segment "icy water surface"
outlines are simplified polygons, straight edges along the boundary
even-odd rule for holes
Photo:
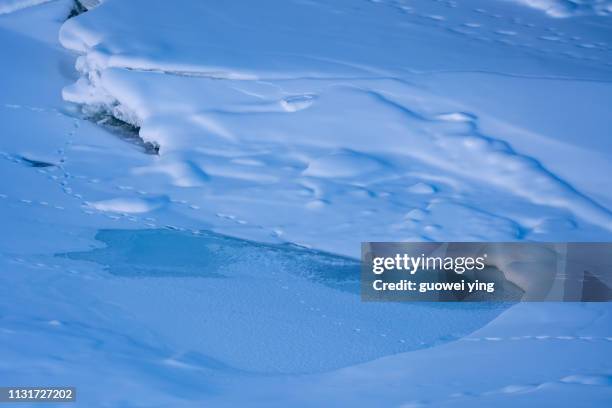
[[[113,275],[128,277],[179,277],[222,278],[237,277],[244,274],[283,273],[293,274],[335,288],[357,293],[359,289],[359,262],[352,259],[288,245],[269,245],[232,238],[206,231],[195,234],[168,229],[153,229],[151,230],[102,230],[96,234],[96,239],[106,244],[105,247],[85,252],[78,252],[66,254],[72,259],[92,261],[103,265]]]
[[[168,229],[146,230],[100,230],[95,237],[105,245],[90,251],[58,254],[74,260],[93,262],[110,274],[110,281],[119,279],[121,294],[111,293],[131,315],[173,338],[182,348],[207,355],[234,369],[271,373],[300,373],[324,371],[404,351],[429,347],[458,339],[485,325],[508,307],[497,304],[369,303],[361,301],[359,294],[359,263],[352,259],[287,245],[271,245],[230,238],[210,232],[194,233]],[[257,349],[256,353],[248,351],[253,347]]]

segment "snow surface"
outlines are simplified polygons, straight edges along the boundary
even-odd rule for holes
[[[609,304],[530,304],[487,306],[361,303],[358,296],[356,260],[361,240],[609,240],[612,235],[611,188],[612,27],[605,2],[528,2],[480,0],[450,1],[305,1],[164,2],[107,0],[98,7],[66,21],[73,1],[59,0],[42,3],[1,1],[0,34],[4,54],[0,66],[0,218],[5,231],[0,237],[0,384],[77,385],[80,407],[269,406],[607,406],[612,399],[612,316]],[[159,154],[148,154],[136,135],[159,146]]]
[[[2,0],[0,3],[0,14],[7,14],[29,7],[41,4],[52,0]]]
[[[156,194],[172,193],[206,210],[196,215],[217,231],[255,240],[290,242],[356,257],[359,241],[396,239],[455,240],[556,240],[560,231],[566,239],[604,239],[612,232],[611,197],[606,187],[610,147],[607,131],[612,125],[610,75],[609,29],[602,25],[558,23],[543,15],[521,17],[521,9],[503,2],[359,2],[339,0],[331,3],[277,1],[266,5],[178,2],[160,12],[143,12],[148,2],[110,2],[65,23],[59,32],[62,45],[79,53],[76,64],[81,78],[63,90],[64,99],[81,105],[86,116],[103,112],[140,128],[140,137],[160,145],[160,157],[147,166],[128,169],[134,176],[157,177]],[[210,214],[227,213],[245,222],[238,232]],[[425,182],[431,194],[416,194],[410,186]],[[417,223],[407,215],[416,209],[426,213]],[[448,213],[462,214],[461,223],[448,220]]]
[[[542,10],[552,17],[568,17],[585,14],[608,15],[612,12],[612,1],[606,0],[513,0],[519,3],[533,8]]]

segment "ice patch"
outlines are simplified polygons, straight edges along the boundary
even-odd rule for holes
[[[192,233],[159,229],[155,230],[102,230],[95,237],[106,246],[89,251],[58,254],[57,258],[94,262],[103,266],[106,271],[125,280],[136,279],[146,296],[131,294],[130,315],[142,320],[153,320],[158,327],[164,327],[162,336],[180,344],[180,349],[195,350],[206,355],[212,355],[226,367],[262,373],[308,373],[324,371],[374,359],[382,356],[446,343],[480,327],[507,309],[508,305],[460,304],[444,305],[361,302],[359,295],[359,262],[327,253],[284,245],[268,245],[230,238],[206,231]],[[191,289],[178,299],[171,287],[180,288],[184,283]],[[239,339],[246,347],[236,347],[233,339]],[[250,346],[257,347],[257,353],[253,353]],[[155,287],[165,288],[162,294]],[[151,302],[152,292],[158,293]],[[185,313],[186,309],[199,312]]]

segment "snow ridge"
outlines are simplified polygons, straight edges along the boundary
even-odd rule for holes
[[[608,0],[511,0],[523,5],[543,11],[551,17],[562,18],[584,15],[595,15],[606,16],[612,14],[612,1]]]
[[[0,15],[5,14],[9,14],[26,8],[36,6],[53,0],[0,0]]]
[[[180,195],[188,194],[190,203],[212,213],[227,213],[226,207],[232,207],[232,216],[245,222],[241,234],[253,239],[275,239],[353,256],[357,247],[344,239],[345,233],[361,240],[412,239],[550,239],[552,233],[576,234],[587,226],[597,237],[612,233],[612,212],[553,171],[535,155],[522,152],[506,140],[504,134],[515,125],[507,123],[493,131],[482,127],[493,118],[417,83],[420,79],[396,67],[400,63],[410,67],[415,57],[396,48],[380,54],[381,59],[364,63],[369,47],[333,60],[329,55],[341,54],[344,43],[312,48],[330,36],[325,25],[307,29],[314,38],[306,37],[287,22],[273,21],[288,32],[286,39],[295,42],[295,53],[275,55],[265,48],[277,29],[260,29],[252,35],[261,36],[260,49],[237,48],[231,58],[217,49],[228,49],[245,38],[213,37],[208,42],[193,41],[200,26],[215,34],[226,29],[217,17],[195,22],[186,19],[179,30],[160,31],[164,19],[201,14],[200,6],[187,2],[160,17],[153,14],[137,28],[117,22],[114,2],[106,2],[94,10],[64,23],[59,36],[62,45],[80,53],[76,66],[82,77],[62,92],[65,100],[79,104],[85,113],[105,112],[140,129],[140,138],[159,145],[161,157],[154,165],[131,169],[134,176],[161,174]],[[251,25],[254,17],[240,8],[229,14],[222,8],[205,10],[207,14],[221,16],[239,26]],[[406,17],[383,1],[366,5],[372,13],[379,13],[391,24],[402,23]],[[254,192],[258,205],[243,205],[235,202],[240,190]],[[317,20],[326,21],[326,8],[305,9]],[[447,27],[441,33],[428,31],[426,38],[449,41]],[[182,190],[188,188],[214,195],[214,202]],[[472,222],[462,224],[449,218],[450,213],[462,214]],[[137,10],[137,5],[123,6],[121,15],[127,18]],[[434,20],[432,31],[447,23],[445,18]],[[299,5],[278,4],[292,14]],[[427,59],[432,57],[417,48],[414,55]],[[469,11],[482,20],[493,14]],[[253,236],[249,224],[266,232]],[[315,235],[309,227],[313,222],[322,229]],[[261,212],[273,210],[279,216],[269,217]],[[342,220],[339,230],[331,220]],[[369,37],[353,42],[367,44]],[[451,41],[463,41],[458,33]],[[402,8],[409,16],[415,10]],[[221,222],[214,226],[226,232]],[[484,48],[475,55],[487,55]],[[489,64],[484,59],[473,64]],[[157,195],[165,192],[160,184]]]

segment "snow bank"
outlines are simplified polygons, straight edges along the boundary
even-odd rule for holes
[[[129,170],[134,176],[161,175],[158,195],[170,184],[183,199],[211,214],[229,212],[249,225],[258,225],[259,233],[244,227],[238,235],[257,240],[277,239],[355,256],[359,240],[417,239],[550,239],[565,224],[564,237],[578,236],[587,224],[594,234],[605,237],[612,232],[612,214],[606,206],[583,191],[593,178],[567,172],[557,159],[576,160],[570,147],[557,145],[553,160],[543,159],[547,150],[532,142],[522,144],[529,152],[518,151],[509,141],[518,130],[548,141],[567,131],[558,125],[552,134],[538,134],[537,117],[516,119],[511,107],[493,116],[481,111],[504,101],[504,95],[482,93],[480,103],[464,105],[433,85],[419,85],[422,76],[414,72],[470,70],[512,78],[601,75],[599,62],[592,60],[558,65],[564,48],[540,61],[529,56],[532,50],[504,38],[524,23],[513,19],[490,31],[477,29],[499,13],[521,9],[503,2],[493,4],[500,10],[424,4],[417,7],[404,2],[337,2],[332,5],[314,2],[275,2],[262,8],[251,3],[211,4],[184,1],[150,8],[143,0],[127,3],[110,0],[89,12],[67,21],[59,34],[62,45],[82,54],[75,63],[80,79],[63,90],[64,99],[79,104],[85,113],[104,112],[139,128],[142,140],[159,144],[161,157],[153,165]],[[475,222],[459,224],[451,222],[440,210],[462,212]],[[550,44],[537,36],[550,31],[535,26],[529,37],[539,41],[534,53]],[[588,148],[591,161],[600,160],[601,149]],[[479,78],[465,83],[467,93],[478,88]],[[405,216],[417,209],[423,215],[418,221]],[[215,228],[225,232],[224,222],[214,222]],[[524,98],[530,99],[532,90],[524,89]],[[333,22],[342,14],[342,27]],[[493,38],[503,45],[490,46]],[[606,140],[602,133],[593,140]],[[585,139],[572,134],[572,141]],[[441,46],[445,52],[430,52]]]

